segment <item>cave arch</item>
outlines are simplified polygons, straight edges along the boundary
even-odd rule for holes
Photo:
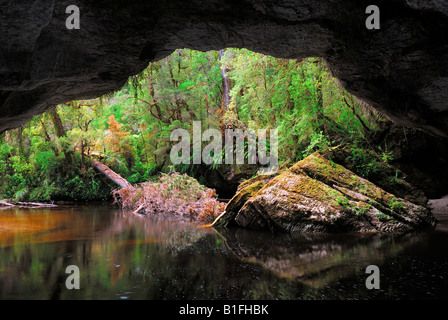
[[[226,47],[241,47],[282,58],[322,57],[327,60],[334,74],[351,93],[365,100],[394,121],[407,126],[420,128],[442,137],[448,137],[448,6],[444,0],[433,0],[422,3],[416,0],[376,1],[381,11],[381,30],[366,30],[365,25],[367,1],[351,0],[339,1],[289,0],[200,1],[129,1],[118,0],[110,2],[83,0],[76,1],[81,13],[81,29],[68,31],[65,26],[66,7],[71,4],[65,1],[36,0],[1,3],[0,49],[0,132],[18,126],[51,106],[71,100],[92,98],[120,88],[129,76],[141,72],[149,62],[163,58],[176,49],[186,47],[204,51]]]

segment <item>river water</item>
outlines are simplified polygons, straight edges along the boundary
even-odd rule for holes
[[[0,209],[0,299],[145,299],[149,300],[172,299],[286,299],[448,299],[448,232],[439,230],[402,236],[365,234],[323,235],[303,235],[294,237],[236,229],[224,230],[202,227],[185,222],[135,216],[110,205],[62,205],[55,208],[35,209]],[[367,278],[366,267],[373,264],[380,268],[380,289],[367,289],[365,283]],[[66,286],[67,276],[66,269],[70,264],[79,267],[79,289],[69,290]]]

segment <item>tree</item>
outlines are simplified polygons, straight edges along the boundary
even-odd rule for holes
[[[66,159],[66,167],[69,172],[72,170],[73,162],[73,152],[71,148],[70,148],[68,144],[66,131],[63,124],[56,107],[51,109],[50,108],[49,114],[51,115],[54,127],[56,134],[57,135],[61,150],[64,154]]]

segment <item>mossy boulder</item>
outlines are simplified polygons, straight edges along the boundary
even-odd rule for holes
[[[260,174],[252,178],[245,181],[238,186],[236,195],[230,200],[226,206],[226,211],[215,221],[215,225],[226,226],[232,225],[234,221],[236,215],[245,203],[261,189],[262,189],[264,185],[278,175],[278,172],[274,173],[270,173]]]
[[[214,226],[227,226],[236,225],[250,229],[275,231],[293,233],[313,233],[320,232],[324,233],[345,232],[379,232],[402,233],[435,227],[436,221],[429,209],[425,206],[413,203],[388,192],[340,165],[335,163],[316,152],[286,170],[268,175],[262,175],[252,178],[241,185],[237,193],[227,205],[226,210],[215,222]]]

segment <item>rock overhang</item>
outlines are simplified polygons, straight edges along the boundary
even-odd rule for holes
[[[365,26],[367,1],[351,0],[342,1],[290,0],[202,1],[94,1],[88,0],[66,1],[35,0],[31,1],[0,1],[0,44],[0,131],[15,128],[54,105],[76,99],[93,98],[120,88],[129,76],[139,73],[152,61],[163,58],[179,47],[203,50],[216,50],[226,47],[241,47],[282,58],[303,58],[309,56],[320,56],[328,62],[333,73],[351,93],[366,101],[397,123],[418,128],[442,137],[448,137],[448,105],[446,101],[448,89],[448,9],[445,1],[432,0],[424,2],[411,0],[377,1],[381,14],[381,29],[368,31]],[[66,7],[73,4],[80,8],[80,30],[68,30],[65,25]]]

